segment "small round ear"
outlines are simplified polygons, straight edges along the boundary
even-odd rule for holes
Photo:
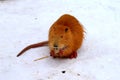
[[[65,28],[65,32],[69,31],[68,30],[68,28]]]

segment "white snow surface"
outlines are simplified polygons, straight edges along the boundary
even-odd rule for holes
[[[0,80],[120,80],[120,0],[0,0]],[[59,59],[57,58],[55,59],[51,57],[37,61],[32,61],[35,59],[45,56],[49,55],[49,51],[50,52],[48,47],[43,47],[32,49],[29,50],[19,57],[15,56],[25,47],[30,44],[31,44],[43,41],[48,40],[48,31],[51,25],[63,14],[70,14],[76,17],[84,26],[86,32],[85,34],[85,38],[82,47],[77,51],[79,56],[75,59]],[[63,74],[62,71],[66,71]]]

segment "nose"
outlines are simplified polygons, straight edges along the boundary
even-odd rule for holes
[[[54,44],[54,47],[58,47],[58,45],[56,44]]]

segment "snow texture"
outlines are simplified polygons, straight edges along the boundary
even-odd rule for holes
[[[120,80],[120,24],[120,0],[0,0],[0,80]],[[47,47],[42,47],[34,49],[32,49],[26,52],[21,56],[20,57],[16,57],[17,54],[25,47],[30,44],[47,40],[48,38],[48,31],[50,27],[61,15],[65,14],[69,14],[74,15],[84,26],[86,32],[85,34],[85,38],[82,46],[78,51],[78,57],[75,59],[54,59],[51,57],[49,57],[45,59],[37,61],[33,61],[34,59],[49,55],[49,48]]]

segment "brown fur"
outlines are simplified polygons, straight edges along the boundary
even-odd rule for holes
[[[34,44],[31,46],[31,45],[21,51],[17,56],[19,56],[24,52],[29,49],[32,48],[43,46],[43,45],[48,44],[49,47],[51,52],[51,56],[56,57],[69,57],[77,51],[81,46],[83,41],[84,35],[84,31],[83,27],[78,21],[76,18],[70,15],[66,14],[65,14],[62,16],[50,27],[49,31],[49,35],[48,39],[49,37],[48,41],[42,43]],[[35,46],[36,45],[38,46]]]
[[[57,44],[59,48],[65,47],[67,48],[63,51],[63,55],[61,56],[60,57],[65,57],[69,56],[70,55],[74,52],[76,52],[79,47],[80,49],[80,47],[82,44],[84,36],[84,32],[83,27],[78,21],[75,17],[74,17],[70,15],[66,14],[62,16],[51,26],[49,34],[49,46],[51,51],[54,50],[54,46],[52,45]],[[56,54],[54,55],[57,56],[59,57],[59,56],[60,55]],[[66,31],[65,33],[65,29],[69,29]]]

